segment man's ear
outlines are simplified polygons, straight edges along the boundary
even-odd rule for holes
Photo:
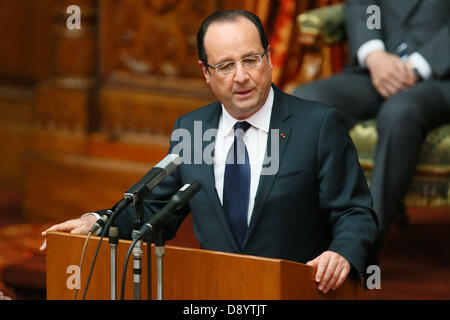
[[[272,49],[270,45],[267,48],[267,58],[271,69],[273,70],[273,66],[271,60],[271,55],[272,51],[271,51]]]
[[[210,79],[210,75],[208,70],[206,66],[203,64],[201,60],[200,61],[199,59],[198,64],[202,70],[204,76],[207,84],[209,84]]]

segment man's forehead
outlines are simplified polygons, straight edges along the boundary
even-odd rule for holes
[[[259,33],[257,28],[251,21],[244,17],[238,17],[232,20],[222,21],[216,21],[210,24],[204,38],[204,46],[207,54],[221,52],[224,50],[229,51],[229,45],[239,45],[239,50],[244,48],[241,46],[249,47],[254,50],[249,50],[249,53],[258,53],[261,48]]]
[[[215,38],[221,35],[228,30],[230,31],[235,28],[239,30],[245,31],[246,34],[250,34],[255,35],[259,37],[259,33],[256,26],[249,20],[244,17],[237,17],[231,20],[219,21],[215,21],[210,24],[205,34],[205,43],[208,39],[210,40]],[[229,35],[229,32],[226,33]]]

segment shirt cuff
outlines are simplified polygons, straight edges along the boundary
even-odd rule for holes
[[[93,215],[98,219],[100,219],[100,215],[99,214],[94,212],[90,212],[90,213],[83,214],[81,217],[81,218],[89,215]]]
[[[376,39],[372,40],[370,40],[365,43],[361,45],[357,52],[357,58],[360,66],[365,67],[366,67],[365,60],[368,55],[374,51],[379,50],[385,50],[385,46],[382,40]]]
[[[432,70],[430,66],[423,56],[419,53],[415,52],[410,55],[409,59],[413,67],[416,68],[420,75],[423,79],[428,79],[430,78],[432,74]]]

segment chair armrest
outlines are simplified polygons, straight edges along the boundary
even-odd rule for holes
[[[301,34],[305,35],[304,39],[312,38],[321,38],[326,45],[331,45],[336,44],[345,40],[345,35],[344,4],[342,3],[333,5],[307,11],[301,14],[297,18],[297,22],[299,26]],[[306,40],[306,44],[311,41]]]

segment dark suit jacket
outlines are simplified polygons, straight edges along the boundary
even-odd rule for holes
[[[357,51],[361,45],[370,40],[375,39],[383,40],[388,52],[394,53],[397,45],[402,42],[407,42],[410,53],[417,51],[427,60],[437,78],[448,78],[450,74],[450,38],[449,34],[450,16],[450,2],[438,0],[347,0],[345,10],[347,33],[354,58]],[[366,27],[366,22],[370,15],[366,12],[367,7],[374,4],[380,6],[381,16],[381,29],[375,29],[371,30]]]
[[[145,201],[146,215],[157,210],[184,184],[197,180],[202,184],[201,190],[189,201],[189,205],[176,213],[168,223],[166,238],[174,237],[177,229],[186,215],[192,211],[194,231],[201,247],[206,249],[285,259],[306,263],[328,249],[334,251],[345,257],[360,275],[363,271],[366,255],[377,235],[377,223],[372,208],[372,200],[362,171],[358,162],[357,153],[347,132],[334,110],[319,104],[305,101],[284,93],[273,85],[275,94],[270,129],[278,129],[286,137],[279,140],[279,169],[277,174],[261,176],[251,219],[242,250],[238,249],[215,188],[214,166],[205,164],[183,164],[170,176],[154,189],[149,200]],[[194,111],[178,119],[174,129],[183,128],[194,134],[194,121],[202,121],[202,133],[218,126],[221,110],[220,102],[216,102]],[[122,237],[129,237],[132,228],[133,208],[129,208],[125,214],[121,214],[118,220]],[[204,148],[212,141],[202,141]],[[176,143],[172,141],[169,153]],[[190,153],[194,154],[194,142]]]

